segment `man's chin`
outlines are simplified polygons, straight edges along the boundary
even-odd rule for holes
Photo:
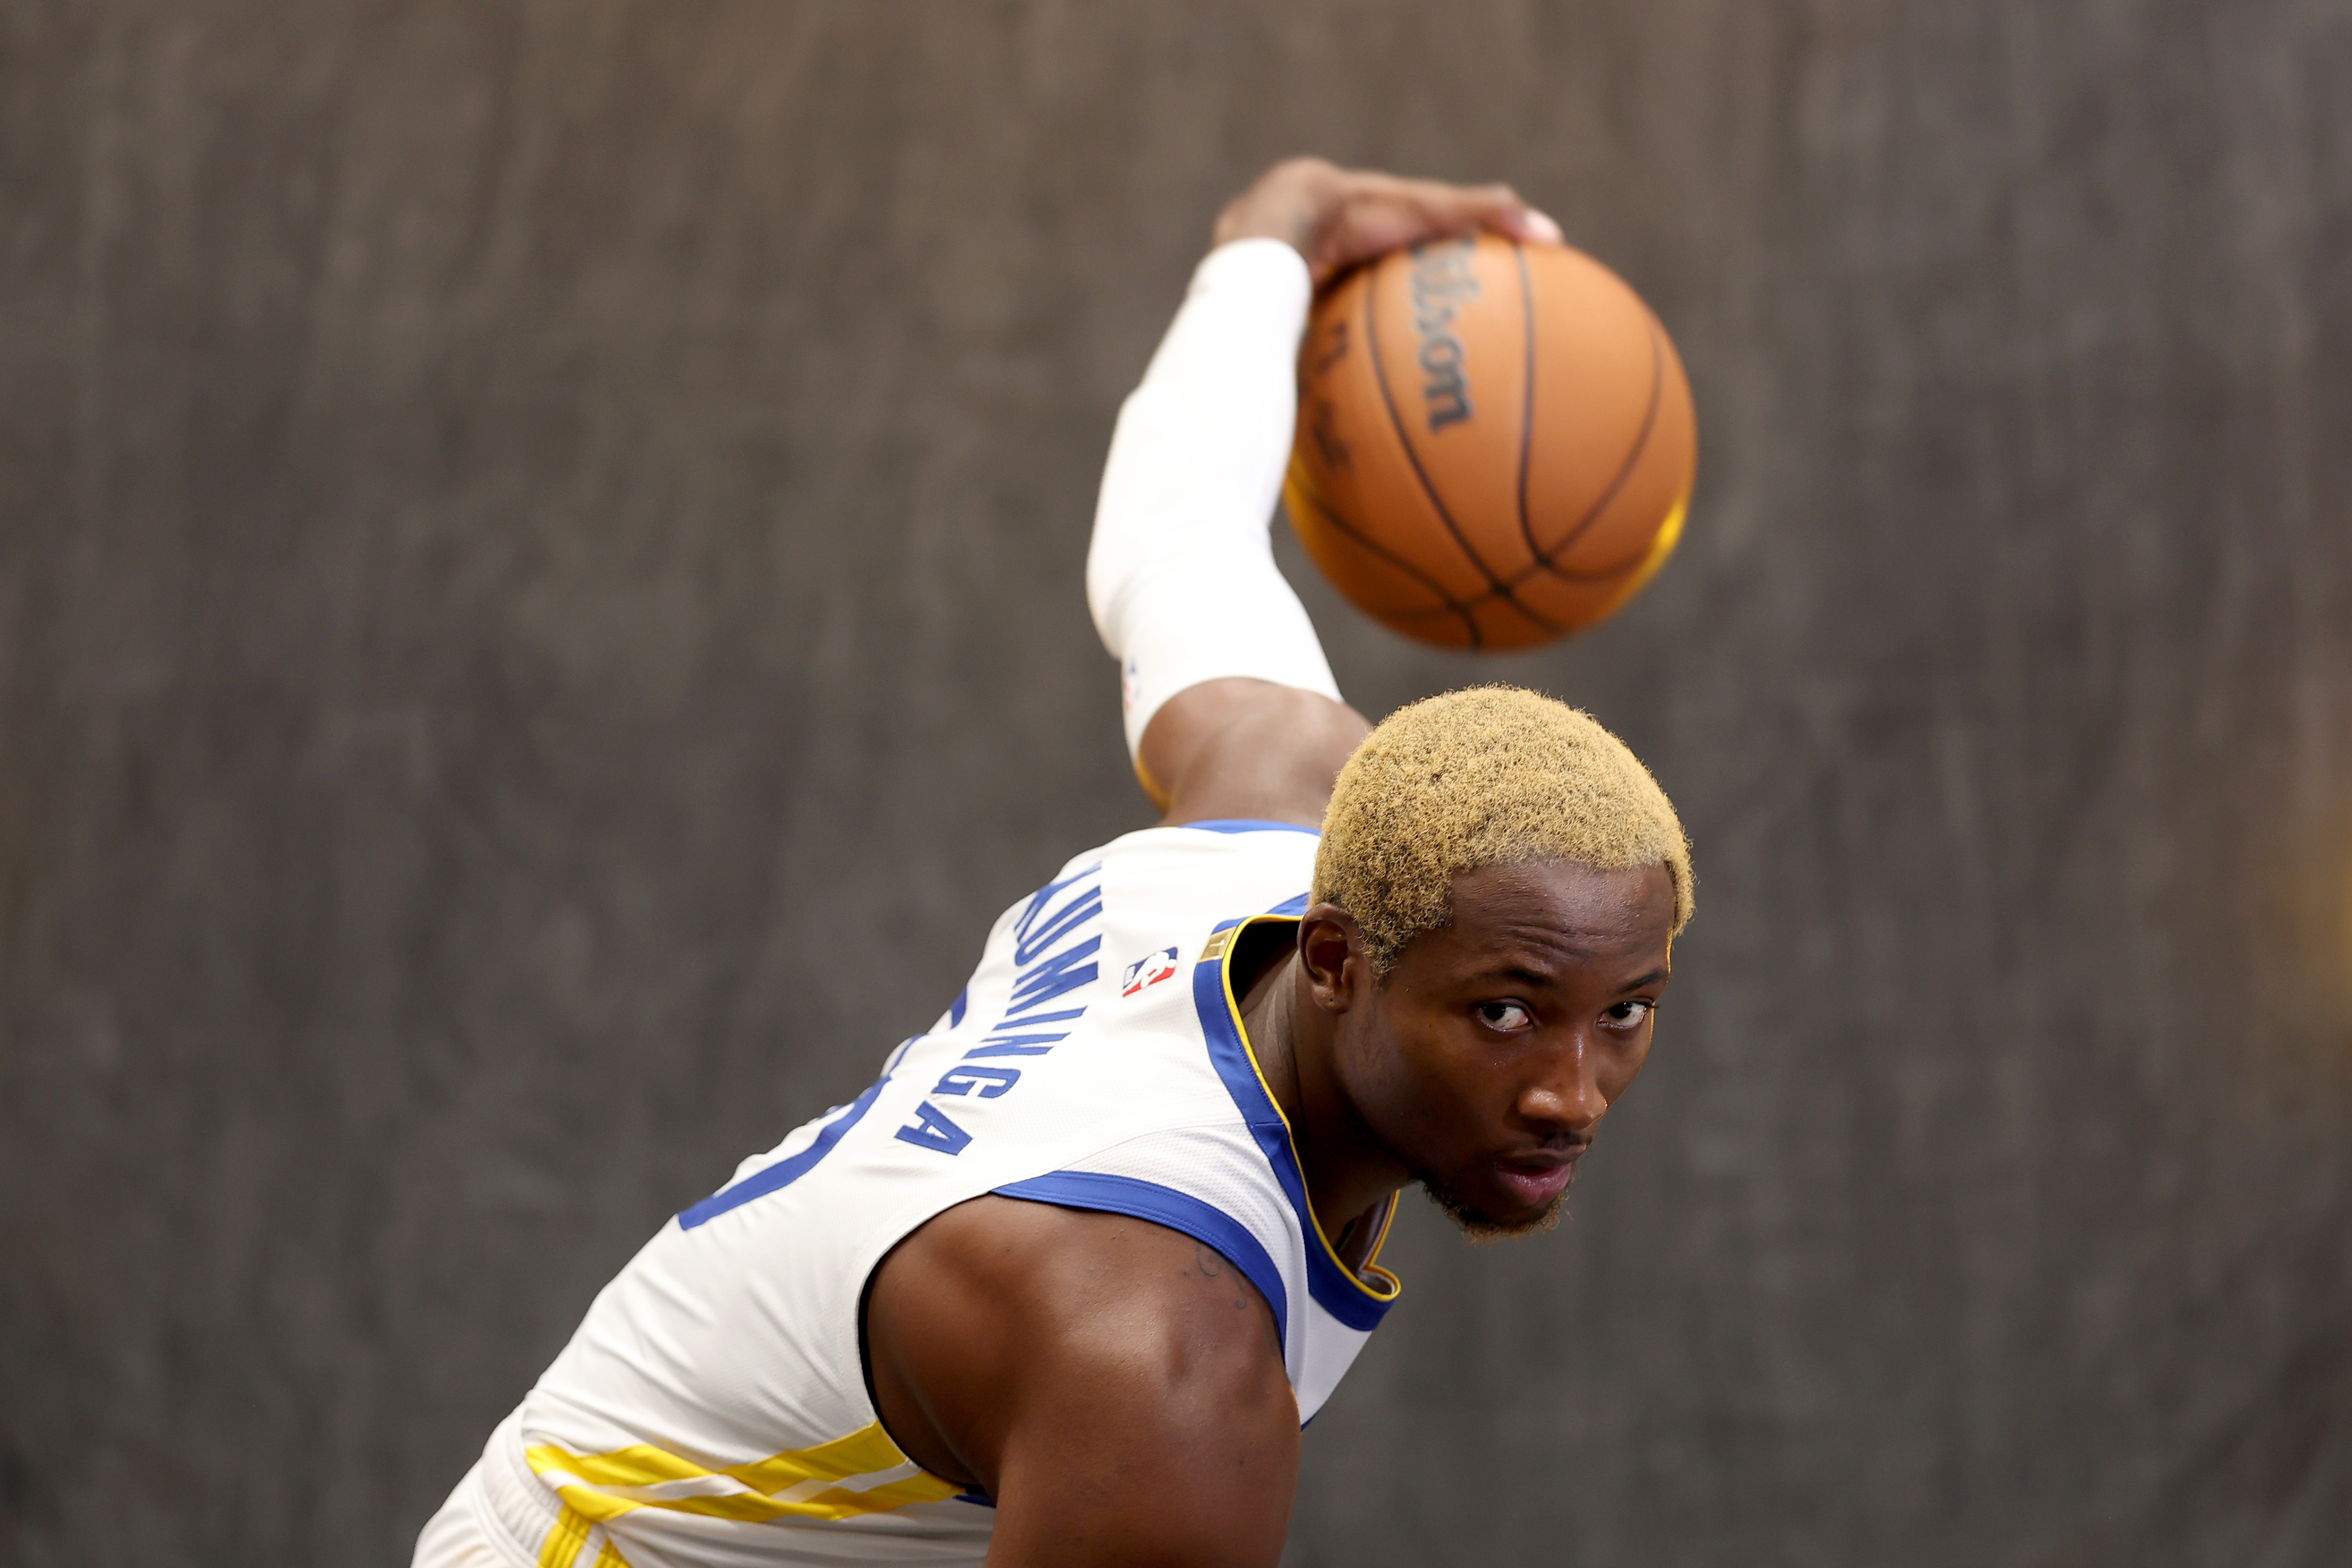
[[[1498,1214],[1465,1197],[1454,1186],[1440,1178],[1424,1173],[1418,1179],[1427,1197],[1449,1216],[1468,1240],[1476,1243],[1500,1241],[1549,1231],[1556,1227],[1566,1213],[1567,1189],[1542,1205],[1513,1214]]]

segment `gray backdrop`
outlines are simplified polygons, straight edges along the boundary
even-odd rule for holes
[[[609,1276],[655,1226],[792,1124],[848,1095],[954,992],[991,915],[1076,849],[1142,822],[1079,581],[1099,452],[1224,195],[1284,152],[1517,183],[1652,299],[1688,359],[1704,429],[1700,493],[1680,558],[1616,624],[1569,647],[1492,664],[1415,651],[1353,616],[1285,553],[1363,709],[1497,675],[1585,702],[1642,752],[1687,813],[1704,885],[1649,1075],[1613,1119],[1561,1235],[1469,1250],[1416,1204],[1394,1247],[1409,1297],[1310,1437],[1291,1557],[1302,1564],[2324,1565],[2352,1558],[2352,8],[2339,0],[1450,0],[1438,4],[581,0],[10,0],[0,24],[0,1557],[24,1564],[391,1564]]]

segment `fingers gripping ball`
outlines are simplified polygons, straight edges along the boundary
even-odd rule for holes
[[[1344,277],[1317,301],[1301,356],[1299,426],[1284,495],[1294,529],[1325,576],[1360,608],[1401,633],[1437,646],[1497,650],[1531,647],[1599,624],[1633,596],[1671,553],[1681,530],[1696,467],[1696,422],[1687,382],[1671,341],[1643,300],[1615,274],[1580,251],[1483,236],[1441,240],[1391,254]]]

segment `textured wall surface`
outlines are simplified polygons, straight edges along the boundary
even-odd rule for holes
[[[1559,1235],[1470,1250],[1416,1205],[1392,1250],[1409,1297],[1309,1438],[1293,1563],[2320,1568],[2352,1550],[2352,15],[2339,0],[1449,0],[1444,4],[692,0],[13,0],[0,25],[0,1561],[28,1564],[404,1564],[414,1533],[613,1271],[658,1223],[788,1126],[847,1096],[953,993],[991,915],[1076,848],[1141,822],[1079,575],[1099,451],[1224,195],[1286,151],[1516,183],[1650,297],[1685,351],[1702,414],[1702,485],[1681,557],[1616,624],[1570,647],[1486,666],[1412,650],[1350,615],[1286,554],[1364,709],[1496,673],[1571,696],[1629,737],[1685,809],[1704,886],[1649,1076],[1613,1118]]]

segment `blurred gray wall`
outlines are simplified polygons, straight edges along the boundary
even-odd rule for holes
[[[0,1560],[28,1564],[404,1564],[414,1533],[619,1263],[741,1157],[856,1088],[954,992],[992,914],[1076,849],[1143,821],[1079,582],[1098,455],[1225,195],[1284,152],[1516,183],[1652,299],[1688,358],[1704,426],[1701,489],[1682,555],[1615,625],[1566,648],[1490,664],[1415,651],[1354,616],[1286,553],[1363,709],[1497,675],[1582,701],[1634,742],[1687,812],[1704,885],[1649,1076],[1614,1118],[1559,1236],[1469,1250],[1417,1205],[1394,1246],[1409,1298],[1309,1437],[1294,1564],[2305,1566],[2352,1561],[2352,19],[2342,0],[1448,0],[1446,5],[1280,3],[12,0],[0,27]]]

